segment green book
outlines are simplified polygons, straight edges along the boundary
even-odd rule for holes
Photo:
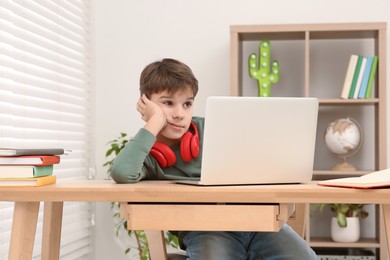
[[[362,62],[363,58],[363,56],[361,55],[359,55],[358,58],[352,82],[350,91],[348,97],[349,98],[351,99],[354,98],[355,88],[357,87],[357,83],[359,75]]]
[[[365,94],[365,98],[371,98],[373,82],[375,78],[377,68],[378,58],[377,56],[374,56],[371,68],[371,70],[367,86],[367,89]]]

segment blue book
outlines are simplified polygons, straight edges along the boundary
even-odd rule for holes
[[[358,98],[363,99],[365,98],[367,88],[370,74],[373,60],[373,56],[368,56],[367,59],[366,65],[361,83],[360,90],[359,88]]]

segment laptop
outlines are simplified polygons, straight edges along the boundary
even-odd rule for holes
[[[303,183],[311,181],[313,173],[313,169],[318,111],[318,99],[301,97],[219,97],[215,96],[207,98],[206,105],[201,176],[200,181],[178,181],[176,183],[202,185],[230,185]]]

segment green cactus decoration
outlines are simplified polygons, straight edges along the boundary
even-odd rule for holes
[[[257,79],[258,83],[258,91],[259,89],[258,95],[261,97],[269,97],[271,94],[271,84],[279,82],[279,65],[278,61],[274,60],[271,68],[270,59],[270,54],[271,46],[269,40],[262,40],[259,45],[259,59],[257,57],[256,53],[252,53],[249,57],[249,74],[252,79]],[[260,61],[258,65],[258,60]]]

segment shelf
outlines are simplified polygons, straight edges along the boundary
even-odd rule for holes
[[[314,180],[325,179],[337,178],[352,177],[356,177],[361,176],[372,172],[375,170],[367,170],[351,171],[353,172],[347,171],[342,171],[322,170],[316,170],[314,171],[313,172],[313,178]]]
[[[379,103],[379,99],[378,98],[364,99],[340,99],[334,98],[336,99],[319,99],[319,104],[322,105],[327,105],[331,106],[336,105],[374,105]]]
[[[386,24],[379,22],[380,23],[373,22],[371,23],[339,23],[335,24],[331,23],[317,24],[288,24],[266,25],[235,25],[231,26],[231,33],[238,33],[242,40],[257,40],[261,37],[267,36],[273,36],[273,39],[304,39],[307,32],[310,33],[310,39],[321,39],[325,38],[330,39],[342,39],[349,38],[353,39],[368,38],[372,38],[376,37],[376,30],[386,30]]]
[[[311,238],[309,243],[311,247],[319,247],[340,248],[380,248],[380,244],[376,239],[368,238],[363,238],[356,242],[352,243],[341,243],[332,241],[330,238]]]

